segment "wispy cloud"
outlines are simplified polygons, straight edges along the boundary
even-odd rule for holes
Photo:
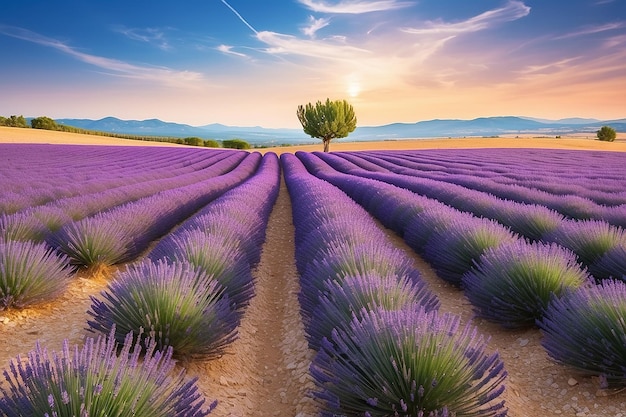
[[[304,34],[309,37],[313,38],[318,31],[323,28],[329,25],[330,20],[327,18],[320,18],[318,19],[313,16],[309,16],[308,22],[307,26],[306,26],[301,29]]]
[[[244,58],[248,58],[248,55],[238,52],[237,52],[233,50],[233,46],[227,45],[221,44],[223,45],[219,45],[216,49],[221,52],[226,54],[240,57]]]
[[[165,33],[163,29],[149,28],[142,29],[136,28],[129,28],[121,26],[114,26],[113,30],[133,40],[153,45],[162,50],[170,50],[171,46],[166,38]]]
[[[343,61],[349,61],[367,56],[370,52],[366,49],[348,45],[340,41],[343,38],[334,38],[322,40],[315,40],[303,39],[295,36],[268,31],[262,31],[257,34],[257,39],[269,46],[263,50],[267,53],[281,55],[296,55],[309,57],[313,58]]]
[[[510,1],[503,7],[487,11],[471,18],[460,22],[452,23],[437,21],[426,22],[424,27],[403,28],[405,32],[418,35],[455,35],[474,32],[486,29],[500,23],[512,21],[525,17],[530,13],[531,8],[520,1]]]
[[[620,29],[626,27],[626,23],[622,22],[614,22],[601,25],[593,26],[588,26],[578,30],[559,36],[553,39],[564,39],[583,36],[605,32]]]
[[[179,85],[183,83],[198,81],[203,78],[202,74],[191,71],[180,71],[162,67],[155,67],[141,66],[114,59],[103,57],[82,52],[75,48],[59,40],[47,37],[23,28],[0,25],[0,32],[7,36],[19,39],[55,49],[82,62],[95,66],[106,71],[111,75],[129,78],[154,81],[165,84],[172,84]]]
[[[341,0],[334,4],[329,4],[328,2],[320,0],[297,0],[302,4],[314,12],[334,14],[360,14],[374,12],[385,11],[407,7],[413,5],[414,2],[391,0]]]

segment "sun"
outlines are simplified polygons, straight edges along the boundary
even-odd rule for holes
[[[349,96],[353,98],[358,97],[361,91],[361,86],[359,82],[354,80],[353,80],[348,83],[348,85],[347,92]]]

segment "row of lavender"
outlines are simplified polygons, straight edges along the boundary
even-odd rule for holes
[[[386,182],[412,191],[418,194],[435,199],[461,211],[472,213],[477,216],[496,220],[518,234],[534,241],[555,242],[573,251],[596,279],[621,278],[626,275],[626,234],[623,228],[626,224],[626,213],[623,206],[603,206],[604,218],[609,220],[593,219],[582,220],[571,218],[573,213],[569,211],[570,218],[560,212],[541,204],[508,200],[503,197],[467,188],[460,185],[421,177],[418,172],[406,169],[400,174],[380,171],[381,166],[373,164],[372,158],[366,163],[360,163],[358,154],[330,155],[316,154],[334,168],[339,171]],[[569,195],[551,195],[556,199],[568,199]],[[397,170],[404,169],[398,162]],[[402,157],[395,157],[399,162]]]
[[[296,250],[296,262],[300,275],[301,291],[299,295],[302,315],[309,346],[317,351],[311,366],[311,374],[318,387],[314,394],[319,401],[323,415],[360,415],[377,416],[396,415],[427,416],[460,415],[493,416],[506,415],[506,409],[499,399],[506,374],[498,354],[485,354],[486,341],[471,326],[460,328],[458,316],[438,313],[439,302],[427,288],[408,257],[392,244],[366,211],[336,187],[310,174],[294,155],[284,153],[281,157],[286,183],[292,200]]]
[[[597,153],[581,152],[571,154],[570,168],[577,169],[577,177],[568,176],[561,172],[555,171],[550,164],[538,164],[529,157],[523,158],[524,152],[516,151],[520,164],[526,163],[530,166],[538,165],[535,170],[542,180],[529,180],[523,176],[525,171],[520,167],[521,177],[506,178],[509,181],[497,181],[502,172],[514,172],[515,168],[501,163],[498,169],[491,173],[475,169],[467,173],[460,173],[452,167],[447,171],[434,173],[424,169],[415,159],[419,158],[419,154],[411,153],[406,157],[399,156],[379,155],[367,153],[355,159],[369,163],[368,169],[372,167],[377,171],[391,172],[425,180],[424,186],[436,185],[440,182],[459,185],[458,189],[465,188],[492,194],[500,198],[517,202],[541,205],[574,219],[601,219],[620,226],[626,226],[626,184],[622,172],[620,177],[621,164],[619,153],[599,153],[607,159],[604,166],[592,173],[586,172],[582,166],[594,158]],[[489,152],[498,155],[503,150]],[[453,150],[451,157],[460,152]],[[560,175],[565,175],[564,179],[560,179]],[[446,166],[443,162],[440,169]],[[607,172],[607,166],[612,169]],[[481,198],[479,193],[476,198]]]
[[[607,239],[589,232],[585,225],[594,223],[564,221],[569,225],[563,228],[561,243],[571,241],[577,252],[552,241],[529,240],[511,231],[509,227],[490,219],[455,209],[438,201],[386,182],[368,177],[363,168],[356,168],[337,155],[296,153],[310,172],[340,188],[388,227],[399,233],[414,250],[432,264],[440,277],[462,288],[479,316],[511,328],[537,324],[544,332],[544,346],[553,358],[587,373],[598,375],[608,384],[626,385],[625,343],[626,331],[623,318],[626,314],[626,283],[606,278],[597,285],[579,261],[593,258],[606,244]],[[622,246],[625,234],[621,228],[605,227],[609,234]],[[617,268],[610,275],[622,277],[625,270]]]
[[[136,190],[132,185],[143,183],[143,189],[148,189],[148,183],[162,182],[161,186],[165,186],[165,179],[181,180],[180,176],[210,167],[216,161],[229,155],[229,152],[215,152],[210,155],[191,151],[184,148],[177,149],[157,147],[134,148],[83,145],[79,146],[64,146],[25,144],[1,144],[0,149],[2,163],[0,167],[0,213],[9,214],[70,197],[83,196],[82,200],[67,200],[63,208],[69,209],[70,205],[81,205],[88,201],[86,197],[98,192],[115,190],[133,195]]]
[[[625,171],[620,153],[597,151],[551,150],[547,154],[543,150],[531,149],[493,149],[486,153],[481,149],[445,150],[407,151],[400,158],[397,152],[363,152],[362,155],[375,157],[390,162],[398,163],[395,169],[400,170],[404,167],[421,172],[429,177],[446,181],[488,179],[490,186],[506,189],[505,185],[519,185],[552,194],[576,195],[600,204],[614,206],[626,203],[626,184],[624,180]],[[549,174],[550,181],[546,181],[546,173]],[[475,181],[476,185],[482,181]]]
[[[136,257],[148,244],[188,217],[181,227],[170,233],[151,251],[148,258],[119,273],[99,298],[92,298],[88,329],[98,334],[97,339],[88,339],[81,351],[66,349],[51,360],[45,349],[37,346],[26,365],[18,358],[11,363],[11,372],[4,372],[9,386],[0,399],[0,415],[23,415],[24,410],[58,416],[127,413],[130,406],[135,415],[200,416],[208,414],[215,404],[202,411],[204,401],[193,381],[185,381],[182,373],[176,377],[170,376],[174,363],[171,357],[212,358],[221,353],[236,337],[237,328],[245,307],[254,293],[251,269],[258,261],[270,210],[277,195],[280,170],[276,154],[232,153],[222,160],[231,160],[230,167],[211,172],[222,172],[199,182],[163,191],[110,209],[79,221],[68,223],[46,240],[66,251],[61,255],[47,247],[45,242],[21,241],[6,238],[12,222],[5,221],[0,246],[0,290],[5,307],[17,306],[59,293],[71,279],[68,266],[69,261],[79,265],[109,264]],[[57,361],[59,357],[72,363],[71,369]],[[116,345],[122,345],[122,356],[117,356]],[[237,155],[237,163],[233,168],[232,155]],[[112,252],[124,254],[119,257],[109,257]],[[111,229],[120,235],[110,235]]]

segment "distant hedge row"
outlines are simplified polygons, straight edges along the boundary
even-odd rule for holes
[[[249,143],[241,139],[231,139],[220,142],[213,139],[204,139],[197,137],[188,137],[184,138],[165,136],[138,135],[97,131],[79,128],[56,123],[56,121],[46,116],[33,118],[30,123],[30,127],[37,129],[49,130],[91,135],[120,138],[124,139],[173,143],[195,146],[214,148],[248,149],[253,148]],[[11,115],[10,117],[0,116],[0,126],[28,128],[29,126],[27,119],[22,116]]]

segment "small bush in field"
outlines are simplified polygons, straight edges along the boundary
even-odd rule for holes
[[[596,285],[582,288],[565,296],[556,298],[550,303],[542,319],[538,324],[544,335],[542,343],[550,357],[558,362],[569,366],[589,375],[600,375],[603,386],[626,386],[626,283],[622,281],[605,280]]]
[[[50,300],[59,295],[67,286],[71,278],[68,260],[65,256],[57,254],[44,243],[37,243],[30,241],[21,242],[17,241],[0,241],[0,310],[12,307],[20,308],[40,302]]]
[[[112,334],[107,338],[101,334],[97,339],[87,338],[83,347],[70,348],[68,341],[64,342],[62,351],[50,353],[38,344],[28,355],[28,360],[24,362],[20,356],[10,362],[9,369],[3,372],[8,384],[6,388],[0,388],[0,415],[11,417],[34,416],[79,417],[97,416],[178,417],[200,417],[208,415],[216,404],[211,404],[208,409],[202,410],[204,402],[194,380],[185,380],[183,372],[173,375],[175,363],[172,359],[172,351],[157,352],[153,343],[144,351],[138,343],[133,344],[132,334],[126,336],[119,355],[115,354],[118,347]]]
[[[591,283],[589,275],[581,269],[574,254],[569,250],[555,244],[531,243],[521,240],[514,243],[488,249],[479,259],[474,269],[464,275],[462,282],[466,295],[474,307],[477,315],[508,328],[517,328],[535,325],[536,320],[541,318],[544,311],[553,296],[559,296],[566,292]]]
[[[597,134],[597,138],[601,141],[606,141],[611,142],[615,141],[617,135],[615,129],[609,126],[603,126],[595,133]]]
[[[203,141],[203,145],[204,147],[215,148],[220,148],[220,143],[217,141],[213,139],[207,139]]]
[[[149,340],[154,340],[158,349],[172,347],[176,356],[199,357],[209,359],[221,355],[226,347],[235,339],[240,317],[232,308],[222,286],[214,279],[201,270],[179,262],[168,264],[164,262],[153,263],[148,261],[130,266],[127,270],[120,272],[102,293],[100,299],[92,297],[91,310],[87,312],[93,319],[87,322],[91,331],[106,333],[115,326],[115,338],[121,343],[130,331],[139,336],[145,330],[142,337],[145,344]]]
[[[369,311],[364,309],[358,318],[353,319],[348,329],[333,331],[332,341],[324,340],[311,365],[311,373],[318,388],[313,394],[321,401],[323,416],[343,415],[380,417],[389,416],[506,416],[504,401],[497,401],[504,389],[505,371],[499,354],[485,354],[486,342],[471,326],[459,327],[459,317],[449,314],[439,315],[437,311],[411,310],[388,311],[381,309]]]

